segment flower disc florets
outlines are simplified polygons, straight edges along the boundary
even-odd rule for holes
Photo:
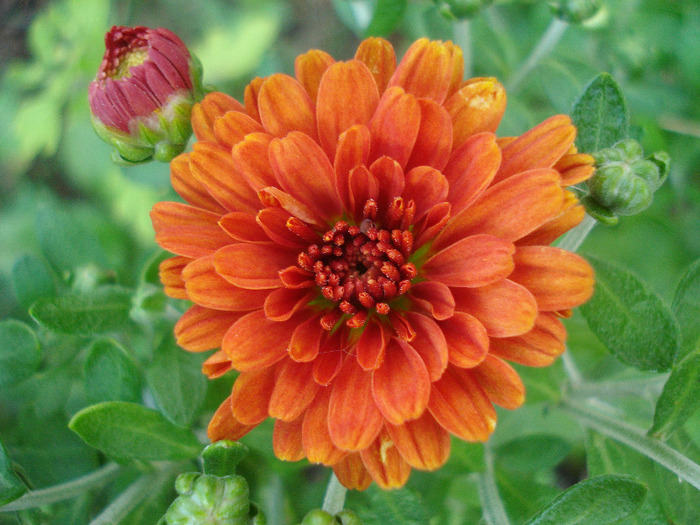
[[[567,186],[586,180],[593,172],[593,158],[574,149],[575,129],[567,116],[554,116],[519,137],[494,137],[505,107],[505,90],[493,77],[464,80],[461,51],[451,43],[417,40],[397,65],[392,45],[374,37],[362,42],[353,60],[339,63],[322,51],[311,51],[297,58],[295,78],[279,74],[253,80],[246,90],[243,104],[221,93],[211,93],[192,109],[192,124],[197,140],[192,150],[171,161],[172,185],[187,203],[158,203],[151,212],[158,244],[177,255],[160,265],[166,294],[194,302],[175,327],[178,343],[190,352],[217,349],[202,366],[209,377],[239,370],[232,392],[213,416],[208,430],[211,440],[239,438],[270,416],[275,419],[273,446],[278,458],[293,461],[303,459],[331,466],[344,486],[363,489],[373,480],[385,489],[404,485],[412,468],[434,470],[449,458],[450,434],[469,441],[486,441],[496,425],[495,404],[512,410],[524,401],[524,386],[508,361],[530,366],[546,366],[564,351],[565,329],[560,320],[592,294],[592,268],[579,256],[548,245],[583,219],[584,210]]]

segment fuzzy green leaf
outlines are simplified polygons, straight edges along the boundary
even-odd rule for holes
[[[565,458],[571,447],[567,441],[558,436],[543,434],[530,434],[516,437],[497,447],[496,452],[496,459],[499,465],[505,468],[526,472],[533,472],[552,469]]]
[[[54,331],[67,334],[92,335],[120,329],[129,321],[129,314],[131,307],[131,290],[115,286],[104,286],[89,294],[39,299],[30,309],[30,315],[40,324]]]
[[[629,120],[628,111],[624,96],[617,84],[610,74],[602,73],[591,81],[585,88],[572,109],[572,120],[578,130],[576,143],[580,151],[590,153],[609,147],[628,136]]]
[[[21,497],[28,489],[15,472],[13,466],[12,461],[8,454],[2,442],[0,440],[0,506],[4,505]]]
[[[173,424],[157,411],[136,404],[119,401],[109,401],[90,406],[77,413],[69,422],[69,428],[79,435],[87,444],[114,458],[125,459],[151,460],[155,461],[189,459],[197,456],[201,449],[200,443],[191,431]]]
[[[12,276],[14,292],[20,305],[27,310],[37,300],[43,297],[50,297],[56,295],[56,285],[53,273],[44,260],[32,255],[24,255],[16,260],[12,268]]]
[[[36,336],[30,327],[18,320],[5,320],[0,323],[0,389],[19,382],[34,374],[41,364],[41,350]]]
[[[373,486],[369,492],[372,509],[362,513],[363,522],[367,524],[396,525],[415,525],[428,523],[430,515],[419,495],[405,488],[393,491],[384,491]]]
[[[114,341],[109,339],[100,339],[93,342],[90,348],[83,368],[84,376],[84,382],[86,393],[91,402],[95,403],[105,401],[123,401],[138,402],[141,398],[141,386],[140,373],[135,363],[126,350]]]
[[[562,525],[586,523],[590,525],[614,523],[634,513],[643,502],[647,489],[645,485],[627,476],[602,475],[579,482],[559,495],[534,517],[527,521],[527,525]]]
[[[680,325],[682,340],[681,351],[681,355],[685,355],[695,350],[700,349],[700,315],[700,260],[696,260],[690,267],[681,280],[676,290],[672,305],[672,309]]]
[[[596,289],[593,297],[580,308],[590,328],[602,343],[620,360],[641,370],[665,371],[671,368],[678,353],[680,338],[679,326],[672,312],[652,290],[631,273],[615,265],[592,257],[588,257],[596,272]]]

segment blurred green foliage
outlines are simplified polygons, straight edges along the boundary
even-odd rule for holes
[[[497,0],[469,20],[456,22],[442,17],[434,1],[326,0],[151,0],[53,0],[41,3],[26,31],[26,54],[4,64],[0,76],[0,246],[0,316],[10,318],[0,322],[0,438],[4,444],[0,489],[22,494],[19,478],[40,489],[87,475],[115,457],[124,463],[112,483],[57,505],[0,514],[0,523],[88,523],[151,468],[138,457],[121,458],[136,443],[127,438],[92,448],[68,428],[68,421],[90,444],[102,443],[101,425],[118,417],[149,420],[152,449],[175,427],[182,437],[183,463],[159,478],[133,509],[122,509],[122,523],[155,523],[175,497],[173,482],[178,473],[192,470],[193,433],[200,438],[210,416],[230,390],[232,377],[206,382],[199,373],[201,358],[178,351],[171,338],[172,323],[185,306],[164,297],[153,271],[159,258],[148,214],[154,202],[174,199],[166,164],[153,164],[127,169],[110,164],[108,147],[94,135],[88,115],[87,86],[101,63],[103,34],[113,25],[164,26],[178,34],[204,64],[204,82],[241,99],[244,86],[253,76],[293,71],[293,58],[311,48],[322,48],[341,60],[351,56],[360,38],[371,34],[389,37],[400,55],[416,37],[452,39],[464,48],[467,70],[474,76],[497,76],[507,87],[553,20],[547,1]],[[657,310],[670,311],[680,320],[682,364],[669,391],[697,393],[698,360],[697,299],[697,265],[685,272],[700,255],[700,4],[699,0],[603,0],[600,12],[582,24],[568,26],[557,45],[512,89],[499,136],[518,135],[554,113],[569,113],[585,85],[601,72],[610,72],[628,100],[630,133],[649,152],[667,150],[673,159],[668,180],[655,195],[654,203],[640,215],[622,218],[615,228],[597,227],[584,242],[583,251],[625,267],[625,280],[642,281]],[[591,476],[629,475],[651,487],[640,510],[622,523],[698,523],[700,492],[639,453],[594,431],[583,431],[572,418],[554,409],[567,379],[560,361],[548,369],[519,369],[528,388],[528,404],[516,412],[499,411],[499,428],[491,441],[496,484],[512,523],[545,523],[547,502],[567,503],[560,490],[578,481],[587,469]],[[414,472],[406,489],[387,493],[375,489],[349,495],[347,505],[370,523],[474,524],[482,517],[477,478],[489,460],[482,446],[454,442],[450,462],[437,473]],[[271,524],[296,522],[322,501],[328,470],[305,462],[286,464],[273,458],[270,421],[242,440],[251,450],[237,469],[250,483],[251,499],[259,503]],[[601,344],[578,313],[568,323],[570,352],[586,379],[598,381],[596,392],[628,420],[649,429],[666,377],[624,366]],[[675,410],[667,395],[655,424],[672,445],[697,463],[700,458],[700,415],[695,410]],[[625,479],[620,489],[630,510],[639,502],[640,485]]]

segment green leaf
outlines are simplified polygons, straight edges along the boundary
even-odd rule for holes
[[[671,311],[655,293],[630,272],[610,263],[591,257],[587,257],[596,271],[596,289],[593,297],[580,308],[590,328],[602,343],[620,360],[641,370],[666,371],[672,366],[679,350],[680,332],[679,326]]]
[[[617,84],[610,74],[602,73],[591,81],[585,88],[572,109],[572,120],[578,131],[576,143],[580,151],[590,153],[609,147],[628,136],[629,122],[629,116],[624,96]]]
[[[405,488],[392,491],[385,491],[372,486],[369,490],[369,496],[371,503],[371,509],[365,519],[364,512],[362,517],[365,522],[375,523],[383,525],[422,525],[429,522],[430,515],[423,502],[420,495]]]
[[[89,400],[93,403],[105,401],[123,401],[138,402],[141,398],[141,381],[139,369],[125,349],[111,339],[99,339],[94,341],[89,350],[83,367],[85,389]]]
[[[77,434],[89,445],[114,458],[125,459],[151,460],[155,461],[188,459],[196,457],[201,449],[200,443],[191,431],[173,424],[158,412],[140,405],[119,401],[109,401],[90,406],[77,413],[69,423],[69,428]]]
[[[0,443],[0,506],[4,505],[21,497],[28,489],[17,475],[14,470],[12,461],[7,452],[1,440]]]
[[[13,265],[12,270],[12,276],[14,292],[20,305],[27,309],[37,300],[44,297],[51,297],[56,295],[57,291],[53,273],[49,266],[41,259],[32,255],[25,255],[18,258]]]
[[[88,294],[40,299],[31,307],[29,313],[38,323],[53,331],[69,334],[92,335],[120,329],[129,321],[129,315],[131,307],[131,290],[115,286],[104,286]]]
[[[541,434],[518,436],[498,446],[495,451],[496,459],[499,465],[506,468],[526,472],[533,472],[552,469],[564,459],[572,446],[565,440],[558,436]]]
[[[394,31],[401,22],[406,11],[408,0],[378,0],[371,20],[365,31],[365,37],[372,36],[388,36]]]
[[[700,407],[700,351],[696,351],[685,358],[674,367],[657,402],[654,417],[653,426],[648,433],[665,441],[674,430],[683,425],[688,418]]]
[[[30,327],[18,320],[5,320],[0,323],[0,389],[19,382],[33,375],[41,364],[41,350],[36,336]]]
[[[147,379],[158,406],[167,418],[179,425],[186,426],[191,424],[203,402],[206,394],[207,380],[201,371],[202,358],[197,354],[188,353],[176,345],[172,337],[168,337],[155,351],[153,360],[147,372]]]
[[[681,355],[685,355],[700,348],[700,324],[697,319],[700,319],[700,259],[692,264],[682,278],[676,290],[672,305],[672,309],[679,323],[681,331]]]
[[[563,492],[552,501],[536,515],[527,521],[527,525],[561,525],[585,523],[591,525],[613,523],[634,513],[643,502],[647,489],[645,485],[627,476],[603,475],[582,481]]]

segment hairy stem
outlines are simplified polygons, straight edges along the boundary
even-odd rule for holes
[[[324,499],[322,509],[332,515],[336,514],[343,510],[347,489],[340,483],[335,474],[332,471]]]
[[[568,26],[567,23],[557,18],[554,18],[538,43],[522,66],[514,73],[507,84],[506,88],[507,92],[514,91],[517,87],[527,76],[554,48],[558,43]]]
[[[482,513],[487,525],[511,525],[497,489],[494,471],[493,459],[489,444],[487,442],[484,446],[484,456],[485,468],[484,472],[479,475],[479,493],[482,509]]]
[[[557,247],[565,250],[574,252],[578,250],[578,249],[596,224],[596,220],[588,214],[586,214],[582,222],[564,235],[562,239],[556,244]]]

